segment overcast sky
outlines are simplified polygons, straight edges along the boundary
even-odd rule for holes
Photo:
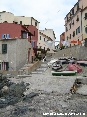
[[[65,31],[64,24],[64,19],[66,15],[70,10],[73,6],[78,0],[1,0],[0,3],[0,11],[4,11],[11,12],[16,16],[26,16],[33,17],[40,22],[39,27],[40,30],[44,30],[45,28],[49,29],[53,29],[55,33],[56,37],[56,40],[59,40],[60,36],[61,33]]]

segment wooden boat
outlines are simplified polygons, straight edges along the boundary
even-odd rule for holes
[[[56,71],[62,68],[62,63],[60,61],[56,61],[54,64],[53,62],[52,69]]]
[[[66,64],[67,62],[67,60],[63,59],[59,59],[59,60],[62,64]]]
[[[74,65],[75,61],[74,59],[73,59],[68,59],[68,63],[73,63]]]
[[[52,66],[53,63],[57,61],[58,61],[58,59],[54,59],[47,63],[47,64],[49,67]]]
[[[87,60],[80,60],[76,62],[78,63],[76,64],[79,64],[83,66],[87,66]]]
[[[82,69],[79,65],[75,64],[69,64],[68,66],[68,70],[72,71],[76,70],[78,73],[83,71],[82,70]]]
[[[54,72],[56,71],[51,71],[52,75],[55,76],[75,76],[77,71],[76,70],[74,71],[70,71],[66,70],[68,71],[60,71]]]

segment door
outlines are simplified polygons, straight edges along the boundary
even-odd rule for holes
[[[6,70],[10,69],[9,68],[9,62],[6,62]]]

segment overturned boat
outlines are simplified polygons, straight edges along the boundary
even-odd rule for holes
[[[51,71],[52,75],[55,76],[75,76],[77,71],[75,70],[76,71],[71,71],[67,70],[65,71]]]
[[[69,64],[68,66],[68,70],[72,71],[76,71],[75,70],[79,73],[82,72],[82,69],[79,65],[75,64]]]

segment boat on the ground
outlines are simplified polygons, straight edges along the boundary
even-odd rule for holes
[[[78,73],[83,71],[82,70],[82,69],[79,65],[75,64],[69,64],[68,66],[68,70],[73,71],[75,71],[75,69]]]
[[[87,60],[79,60],[78,59],[77,64],[79,64],[83,66],[87,66]]]
[[[56,71],[62,68],[62,63],[60,61],[56,61],[56,62],[52,64],[52,70],[55,70]]]
[[[68,62],[66,63],[70,63],[75,64],[75,60],[73,59],[69,59],[67,60]]]
[[[52,59],[51,61],[46,64],[50,67],[51,67],[54,62],[55,64],[55,62],[59,60],[57,59]]]
[[[71,71],[68,70],[64,71],[57,71],[57,72],[55,71],[51,71],[52,75],[55,76],[75,76],[77,71],[75,70],[76,71]]]
[[[57,59],[63,64],[66,64],[67,62],[67,58],[61,57]]]

